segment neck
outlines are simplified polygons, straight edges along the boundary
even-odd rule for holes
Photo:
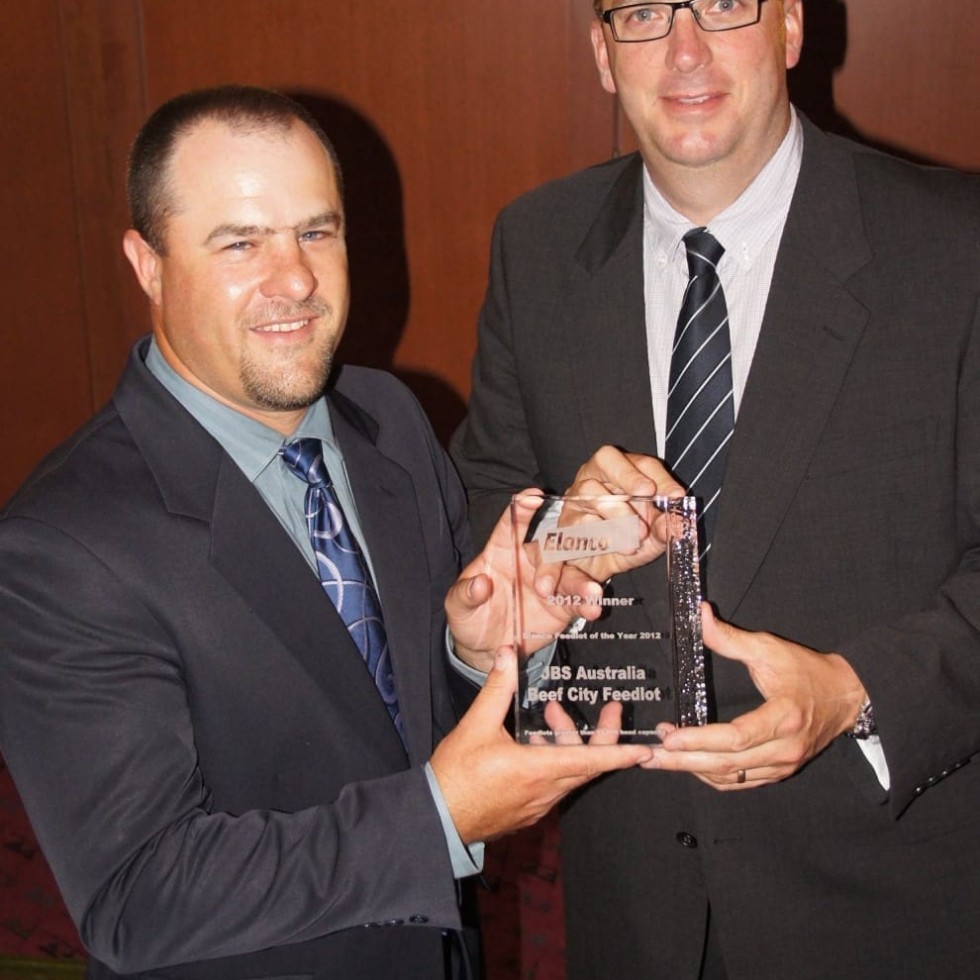
[[[754,144],[748,143],[722,158],[695,165],[668,158],[651,146],[640,146],[645,165],[654,184],[674,209],[698,226],[705,226],[739,198],[774,156],[788,132],[791,121],[790,111],[787,103],[783,121],[769,129],[771,136]]]

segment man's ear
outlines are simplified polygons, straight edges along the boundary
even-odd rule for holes
[[[609,63],[608,49],[601,21],[597,18],[591,22],[590,35],[595,59],[603,89],[611,94],[616,94],[616,88]]]
[[[784,11],[785,23],[786,51],[786,69],[794,68],[799,61],[802,51],[804,31],[803,24],[804,13],[802,0],[787,0]]]
[[[123,239],[123,250],[135,273],[141,287],[155,306],[161,303],[162,287],[160,276],[160,257],[156,252],[135,229],[130,229],[125,232]]]

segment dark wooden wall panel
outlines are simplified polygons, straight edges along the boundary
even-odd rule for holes
[[[125,167],[129,144],[145,113],[142,84],[140,26],[137,6],[116,0],[62,0],[61,31],[64,56],[65,98],[69,125],[74,201],[78,224],[78,264],[84,299],[83,316],[90,358],[93,403],[100,406],[113,391],[129,345],[145,331],[146,304],[121,250],[122,231],[129,225],[125,189]]]
[[[462,415],[474,342],[474,324],[483,289],[490,225],[500,207],[524,189],[608,154],[609,125],[590,125],[599,114],[611,119],[611,103],[592,82],[586,34],[588,6],[553,3],[546,18],[522,0],[472,0],[436,7],[381,0],[370,3],[328,4],[313,0],[213,0],[205,6],[193,0],[143,0],[147,100],[152,106],[185,87],[232,81],[262,84],[302,95],[335,138],[346,171],[354,306],[344,348],[347,358],[397,369],[415,388],[444,436]],[[582,62],[590,72],[588,85],[581,85]]]
[[[339,3],[305,0],[31,0],[6,7],[2,85],[5,220],[18,234],[4,236],[4,272],[9,294],[24,298],[8,314],[0,371],[0,430],[7,463],[0,473],[0,500],[15,486],[43,451],[106,399],[131,340],[146,328],[145,308],[118,245],[125,218],[122,181],[129,142],[146,110],[187,87],[235,81],[275,86],[301,96],[335,138],[347,169],[354,307],[344,349],[347,358],[394,368],[410,381],[445,436],[463,411],[492,220],[501,205],[523,190],[631,146],[611,99],[598,89],[588,41],[591,0],[459,0],[455,5],[407,4],[403,0]],[[922,5],[909,0],[807,0],[807,50],[793,81],[794,96],[817,121],[923,158],[976,170],[980,165],[976,91],[980,76],[973,50],[980,25],[980,3]]]
[[[79,233],[72,173],[59,3],[50,0],[19,5],[0,59],[0,97],[3,101],[3,233],[0,237],[0,255],[5,303],[0,370],[0,427],[4,463],[0,470],[0,500],[5,499],[32,465],[91,412],[91,376],[83,309],[83,288],[79,272]]]
[[[860,133],[913,156],[974,171],[980,170],[980,66],[977,47],[980,40],[980,2],[935,3],[852,0],[846,11],[846,59],[834,82],[834,93],[841,110]]]

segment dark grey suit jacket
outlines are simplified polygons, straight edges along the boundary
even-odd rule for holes
[[[689,777],[643,771],[612,775],[584,791],[565,813],[562,832],[571,978],[696,978],[709,900],[732,980],[972,976],[980,942],[975,924],[980,892],[980,765],[964,765],[980,751],[980,314],[978,310],[980,197],[973,177],[917,168],[806,126],[802,171],[781,242],[765,318],[732,441],[706,588],[722,616],[744,628],[768,630],[849,658],[872,696],[891,773],[891,791],[885,794],[854,742],[841,737],[797,775],[776,786],[735,794],[715,793]],[[643,304],[641,161],[634,155],[591,169],[528,194],[505,210],[497,224],[469,417],[454,439],[453,453],[468,489],[477,532],[499,513],[508,489],[534,483],[560,492],[588,456],[604,443],[655,454]],[[728,720],[760,700],[743,667],[715,657],[713,675],[718,716]],[[657,568],[638,573],[626,590],[644,596],[635,627],[648,630],[665,621]],[[575,643],[571,655],[592,662],[616,658],[607,645]]]
[[[422,767],[455,718],[445,671],[443,599],[469,546],[462,489],[415,400],[395,379],[380,372],[345,367],[328,397],[335,434],[343,450],[383,600],[400,703],[408,727],[409,759],[345,627],[303,558],[260,496],[221,448],[148,373],[136,349],[111,404],[43,463],[6,509],[0,528],[0,745],[93,963],[92,976],[198,977],[420,978],[443,977],[443,931],[460,929],[456,889],[443,834]]]

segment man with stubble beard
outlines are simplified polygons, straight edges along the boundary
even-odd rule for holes
[[[459,904],[459,881],[480,870],[482,841],[535,821],[564,794],[602,771],[651,759],[648,747],[604,744],[541,751],[515,744],[504,729],[517,678],[508,611],[511,530],[505,523],[472,565],[462,488],[414,398],[387,373],[332,364],[349,308],[340,171],[327,136],[300,106],[270,91],[232,86],[178,96],[153,113],[133,145],[129,186],[134,227],[125,234],[124,250],[149,301],[153,335],[137,344],[110,404],[44,462],[6,508],[0,527],[0,746],[86,948],[90,977],[420,979],[476,976]],[[459,721],[447,672],[447,622],[459,655],[494,664],[489,682]],[[541,602],[542,630],[560,629],[561,608]],[[582,576],[574,588],[599,588]]]

